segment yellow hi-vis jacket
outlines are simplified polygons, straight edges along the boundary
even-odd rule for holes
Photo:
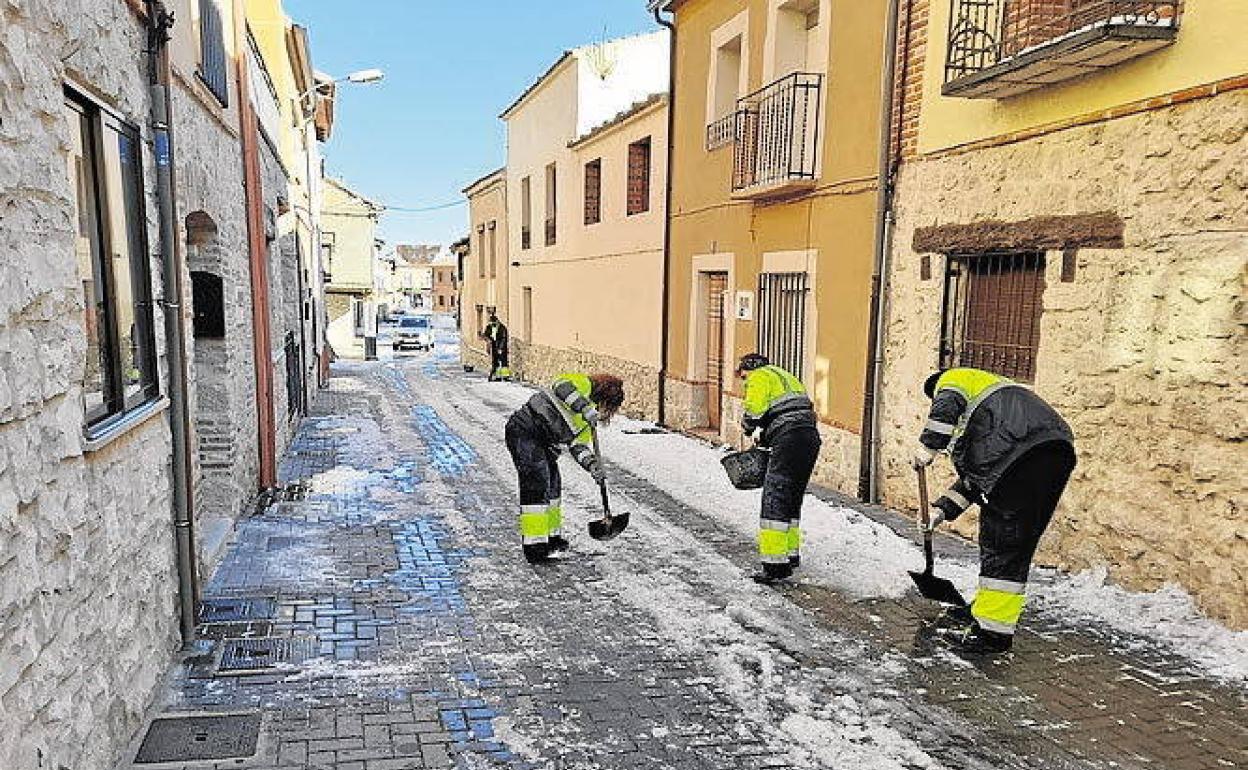
[[[813,411],[813,405],[804,386],[795,376],[778,366],[768,365],[748,372],[745,383],[743,426],[749,431],[759,428],[766,429],[776,417],[786,413],[807,410]]]

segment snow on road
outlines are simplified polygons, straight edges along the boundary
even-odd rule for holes
[[[1104,567],[1071,575],[1048,569],[1033,569],[1032,592],[1034,606],[1058,612],[1087,623],[1090,631],[1111,632],[1117,642],[1128,648],[1159,644],[1190,662],[1200,672],[1233,684],[1248,684],[1248,631],[1234,631],[1202,615],[1189,594],[1172,584],[1150,593],[1133,592],[1109,583]],[[735,490],[718,464],[724,450],[678,433],[640,433],[654,424],[620,418],[602,431],[602,449],[609,469],[614,464],[644,479],[686,505],[751,539],[755,538],[760,492]],[[852,598],[898,598],[911,588],[906,570],[922,568],[922,556],[919,547],[861,513],[807,496],[803,511],[803,581],[837,590]],[[524,403],[533,392],[528,386],[512,383],[480,383],[469,388],[494,407],[508,412]],[[944,558],[940,571],[966,593],[973,594],[978,572],[976,563]]]

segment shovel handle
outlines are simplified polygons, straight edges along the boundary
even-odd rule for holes
[[[601,498],[605,519],[610,519],[611,515],[610,510],[609,497],[605,479],[599,483]],[[599,442],[597,427],[592,424],[590,427],[593,450],[600,468],[602,466],[602,460]]]
[[[920,516],[923,526],[925,565],[925,574],[932,574],[934,567],[933,535],[930,527],[929,504],[929,498],[926,469],[920,466],[916,471],[918,484],[920,511]]]

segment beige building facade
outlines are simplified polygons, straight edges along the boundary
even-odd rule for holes
[[[374,310],[378,265],[378,246],[376,230],[382,207],[349,188],[340,180],[325,178],[320,234],[322,261],[326,277],[325,286],[328,322],[327,333],[329,342],[338,356],[357,356],[363,354],[362,339],[368,330]]]
[[[461,358],[465,365],[489,371],[490,365],[489,347],[482,335],[491,315],[495,314],[510,331],[509,290],[510,265],[507,214],[507,182],[505,169],[499,169],[472,183],[463,191],[469,202],[470,232],[463,264],[463,281],[460,289],[461,305]]]
[[[507,251],[514,266],[508,280],[512,369],[526,380],[544,383],[563,371],[609,371],[625,379],[626,413],[653,418],[657,416],[667,151],[668,36],[656,33],[569,51],[501,116],[507,123],[508,149],[506,172]]]
[[[1079,464],[1041,548],[1038,561],[1071,569],[1107,565],[1112,579],[1148,591],[1173,580],[1192,592],[1206,611],[1241,628],[1248,625],[1248,480],[1243,442],[1248,434],[1244,300],[1248,236],[1248,16],[1228,2],[1189,0],[1182,2],[1120,3],[1034,19],[1006,18],[1000,58],[969,55],[959,34],[972,9],[963,2],[912,2],[910,37],[897,142],[902,153],[886,304],[879,468],[883,501],[897,507],[916,503],[908,457],[925,418],[922,378],[940,365],[971,365],[1001,371],[1031,385],[1066,417],[1075,432]]]

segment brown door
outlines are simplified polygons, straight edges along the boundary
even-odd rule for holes
[[[709,273],[707,277],[706,315],[707,347],[707,405],[708,427],[718,433],[721,425],[722,411],[722,396],[724,381],[725,333],[725,299],[728,287],[728,273]]]

